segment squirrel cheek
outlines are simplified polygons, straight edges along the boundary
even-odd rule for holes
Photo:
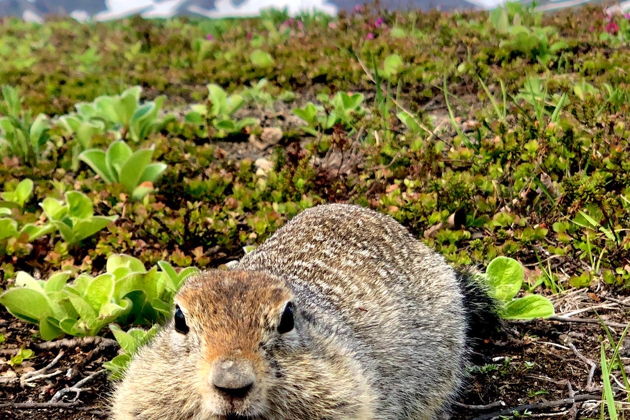
[[[184,335],[174,330],[170,330],[170,341],[173,349],[179,352],[183,352],[188,353],[190,346],[190,339],[189,335]]]

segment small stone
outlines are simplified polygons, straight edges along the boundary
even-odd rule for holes
[[[266,176],[273,168],[273,162],[265,158],[258,158],[254,163],[255,167],[257,168],[256,175],[259,176]]]
[[[282,139],[283,133],[281,129],[276,127],[265,127],[262,131],[261,138],[262,142],[269,145],[274,145],[278,143]]]

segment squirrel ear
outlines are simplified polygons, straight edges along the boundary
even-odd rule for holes
[[[278,325],[277,330],[280,334],[284,334],[294,329],[294,306],[293,302],[289,301],[285,306],[280,321]]]

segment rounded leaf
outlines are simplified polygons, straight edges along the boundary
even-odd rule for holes
[[[510,320],[529,320],[539,318],[547,318],[553,316],[555,312],[552,302],[544,296],[536,295],[530,295],[513,300],[506,305],[501,314],[502,318]]]
[[[11,314],[26,321],[38,324],[43,319],[52,314],[52,312],[47,297],[40,291],[27,288],[12,288],[0,295],[0,303],[4,305]]]
[[[508,302],[519,292],[524,278],[524,268],[519,262],[511,258],[500,256],[491,261],[486,270],[486,274],[491,295],[495,298],[503,302]]]

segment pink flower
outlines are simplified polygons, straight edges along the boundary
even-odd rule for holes
[[[371,40],[375,38],[375,37],[374,33],[370,32],[368,33],[367,34],[365,38],[368,40]]]
[[[384,24],[384,19],[381,17],[379,17],[374,23],[374,27],[379,28]]]
[[[362,5],[355,5],[354,8],[354,12],[357,13],[362,13],[365,9],[366,8]]]
[[[209,41],[213,41],[215,39],[213,35],[211,34],[207,34],[205,38],[205,39]]]
[[[338,24],[335,22],[329,22],[328,26],[330,30],[331,29],[336,29],[338,28]]]
[[[626,13],[625,15],[624,13],[624,18],[630,20],[630,13]]]
[[[619,26],[614,20],[610,20],[605,27],[606,32],[607,32],[614,35],[615,33],[616,35],[620,28]]]

